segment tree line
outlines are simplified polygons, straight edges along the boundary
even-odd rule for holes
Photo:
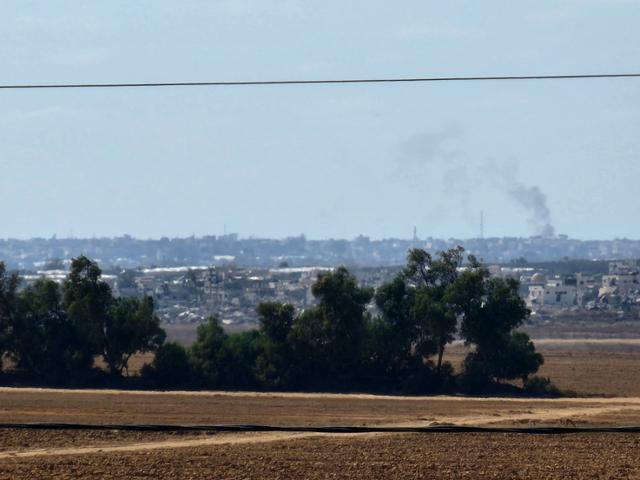
[[[530,314],[518,292],[518,281],[491,277],[482,263],[459,247],[434,256],[418,248],[408,253],[406,267],[391,281],[375,289],[360,286],[354,276],[344,267],[320,274],[311,289],[317,304],[300,312],[288,303],[264,302],[258,305],[259,329],[227,335],[216,316],[197,327],[197,339],[189,348],[167,341],[154,310],[153,298],[115,298],[96,263],[83,256],[73,259],[68,277],[60,284],[43,278],[21,289],[19,276],[8,273],[0,262],[0,353],[13,364],[17,377],[35,383],[81,386],[97,382],[122,382],[132,354],[154,352],[154,360],[143,368],[139,378],[125,380],[148,388],[210,388],[353,391],[358,390],[413,393],[465,391],[473,392],[491,389],[507,381],[521,379],[525,389],[535,393],[555,393],[549,380],[532,376],[544,361],[526,334],[516,330]],[[445,359],[445,349],[458,337],[470,348],[458,374]],[[102,360],[103,368],[97,368],[95,358]]]

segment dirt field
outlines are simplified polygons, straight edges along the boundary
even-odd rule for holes
[[[640,477],[639,438],[632,435],[591,435],[523,437],[514,435],[452,434],[435,434],[430,436],[410,435],[385,435],[353,437],[318,437],[247,444],[217,445],[185,449],[165,449],[153,451],[86,454],[24,458],[0,461],[0,477],[5,478],[116,478],[139,479],[143,478],[184,479],[323,479],[338,478],[361,479],[452,479],[467,478],[474,479],[517,478],[540,479],[623,479]]]
[[[147,423],[184,424],[264,424],[300,426],[347,425],[429,425],[435,423],[450,423],[475,425],[506,424],[557,425],[570,420],[576,423],[601,424],[640,423],[640,397],[553,399],[454,397],[447,396],[423,397],[379,396],[371,395],[200,392],[127,392],[119,391],[24,389],[0,388],[0,422],[61,422],[111,424]]]
[[[111,431],[69,431],[0,429],[0,479],[7,478],[366,478],[558,478],[640,478],[640,434],[592,434],[546,435],[491,434],[328,434],[285,432],[204,434],[188,433],[151,433]],[[172,423],[177,424],[252,423],[297,426],[347,425],[419,426],[439,424],[521,426],[640,425],[640,345],[631,342],[576,344],[548,341],[537,344],[547,360],[542,374],[551,376],[561,388],[571,388],[583,393],[605,393],[611,396],[552,399],[439,397],[413,397],[356,395],[204,392],[172,392],[77,391],[0,388],[0,422]],[[465,354],[460,346],[449,351],[449,360],[455,363]]]
[[[536,349],[545,357],[545,363],[537,374],[551,378],[561,390],[570,390],[582,395],[631,396],[640,396],[640,339],[535,339]],[[467,350],[459,344],[447,349],[445,359],[458,368]]]
[[[105,431],[52,431],[4,429],[0,431],[0,478],[207,478],[586,478],[640,478],[640,435],[614,434],[579,434],[556,436],[530,436],[510,434],[372,434],[358,435],[273,432],[265,433],[184,434]],[[617,425],[640,424],[640,397],[553,399],[434,397],[391,397],[362,395],[229,393],[221,392],[177,393],[102,391],[71,391],[0,388],[0,422],[37,421],[116,423],[266,423],[280,425],[425,425],[453,423],[463,425]]]

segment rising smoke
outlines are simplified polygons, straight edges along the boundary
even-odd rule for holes
[[[515,184],[508,192],[511,198],[517,201],[529,214],[528,221],[530,225],[537,234],[546,237],[553,237],[555,232],[551,222],[551,218],[550,211],[547,205],[547,200],[546,195],[542,192],[538,186],[528,186],[521,184]]]
[[[518,162],[514,158],[498,163],[491,158],[483,165],[472,166],[463,153],[455,149],[455,141],[462,131],[455,125],[440,131],[423,133],[412,137],[401,144],[398,166],[404,181],[424,187],[424,180],[437,171],[441,185],[449,198],[454,197],[459,206],[464,210],[468,209],[473,190],[480,183],[487,183],[502,191],[526,212],[527,220],[533,234],[552,238],[556,232],[551,221],[551,212],[548,206],[546,196],[539,186],[526,184],[517,178]]]
[[[511,158],[506,161],[499,164],[492,159],[487,162],[483,171],[487,178],[502,190],[526,212],[527,216],[527,221],[533,233],[544,237],[553,237],[555,232],[554,228],[551,221],[551,212],[547,204],[547,197],[539,186],[526,184],[519,179],[517,174],[519,165],[515,158]]]

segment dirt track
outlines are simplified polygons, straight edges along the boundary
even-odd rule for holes
[[[57,456],[117,453],[210,446],[215,445],[238,445],[299,440],[312,437],[368,437],[379,436],[384,434],[330,434],[274,432],[262,432],[258,433],[230,433],[211,435],[185,435],[186,438],[167,440],[163,438],[155,441],[137,442],[123,444],[119,438],[116,445],[112,444],[49,448],[17,449],[0,451],[0,459]],[[576,425],[577,422],[589,423],[595,418],[600,418],[607,414],[618,413],[637,414],[640,418],[640,404],[614,404],[610,406],[568,407],[531,410],[521,413],[506,414],[465,415],[445,417],[439,417],[434,421],[426,420],[388,424],[384,426],[419,426],[448,423],[467,426],[486,425],[559,424]],[[4,438],[8,438],[14,431],[5,432]]]
[[[281,425],[355,425],[422,426],[438,424],[477,425],[533,425],[640,424],[640,398],[598,398],[548,399],[457,397],[446,396],[422,397],[297,393],[214,392],[147,392],[0,388],[0,396],[3,400],[0,417],[4,421],[19,418],[30,421],[51,421],[52,414],[57,421],[111,423],[117,419],[117,423],[177,423],[181,420],[191,420],[183,423],[257,423]],[[177,438],[160,434],[152,441],[146,441],[145,434],[139,432],[130,439],[118,436],[118,432],[110,432],[111,441],[103,441],[103,433],[95,432],[84,444],[80,433],[72,440],[68,431],[70,445],[47,444],[57,436],[53,433],[33,448],[15,448],[16,442],[10,442],[12,436],[20,435],[29,443],[29,434],[35,438],[36,432],[7,430],[3,436],[4,442],[0,446],[0,459],[103,453],[113,453],[210,446],[215,445],[272,442],[328,435],[275,432],[250,434],[184,435]],[[192,421],[203,417],[211,411],[216,411],[210,422]]]
[[[25,458],[55,456],[83,455],[100,453],[104,454],[182,448],[189,448],[216,445],[237,445],[296,440],[312,437],[320,434],[307,433],[267,432],[255,434],[246,433],[238,434],[227,434],[210,436],[206,435],[195,435],[190,438],[179,440],[160,440],[149,442],[132,443],[123,445],[103,445],[72,447],[42,448],[9,450],[0,452],[0,460],[12,458]]]

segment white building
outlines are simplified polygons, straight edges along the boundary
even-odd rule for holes
[[[527,304],[532,307],[536,306],[567,307],[575,305],[577,301],[577,288],[573,285],[565,285],[560,279],[553,279],[542,285],[533,285],[529,286],[529,292],[527,300]]]
[[[544,305],[552,306],[567,307],[575,305],[577,300],[577,288],[572,285],[565,285],[560,281],[547,282],[547,283],[544,287]]]

